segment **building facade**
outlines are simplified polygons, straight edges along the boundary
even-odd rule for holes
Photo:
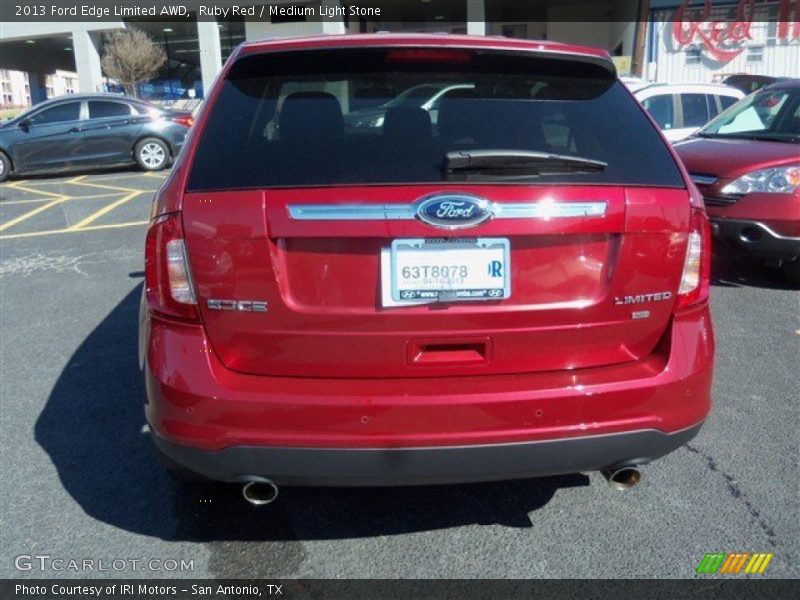
[[[28,74],[24,72],[5,69],[0,69],[0,109],[15,108],[28,106],[31,104],[30,89],[28,81]]]
[[[652,11],[648,31],[648,79],[661,82],[716,82],[728,75],[742,73],[780,77],[800,77],[800,3],[796,0],[772,0],[768,1],[742,0],[727,2],[709,0],[698,5],[687,2],[664,3]]]

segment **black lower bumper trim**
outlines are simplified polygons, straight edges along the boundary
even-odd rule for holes
[[[670,434],[652,430],[534,442],[472,446],[370,449],[308,448],[237,446],[214,452],[174,444],[154,435],[154,440],[159,451],[171,461],[190,471],[211,479],[231,482],[244,481],[253,476],[265,477],[280,485],[366,486],[421,485],[516,479],[599,470],[627,464],[644,464],[670,453],[692,439],[698,432],[702,424]]]
[[[721,240],[742,249],[756,257],[768,259],[769,258],[791,260],[800,257],[800,238],[789,237],[780,235],[762,223],[756,221],[717,219],[712,219],[712,232]]]

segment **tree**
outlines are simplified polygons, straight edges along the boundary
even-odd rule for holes
[[[123,85],[127,93],[135,97],[138,96],[137,85],[153,78],[167,59],[165,52],[152,41],[144,31],[133,29],[114,32],[108,37],[104,47],[104,52],[101,62],[103,69],[107,76],[117,80]]]

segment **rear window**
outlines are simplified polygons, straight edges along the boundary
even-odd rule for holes
[[[588,183],[684,187],[683,180],[663,140],[615,76],[601,64],[525,54],[445,49],[380,48],[372,49],[321,50],[244,56],[232,66],[199,140],[187,187],[191,190],[442,182],[446,181],[499,182],[493,175],[471,172],[455,179],[441,169],[447,152],[479,150],[503,150],[545,152],[606,162],[603,172],[565,172],[520,178],[503,178],[500,183]]]

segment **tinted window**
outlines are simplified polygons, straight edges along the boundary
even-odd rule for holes
[[[700,127],[707,123],[709,119],[708,111],[706,101],[706,96],[703,94],[687,94],[685,93],[680,95],[683,117],[682,127]]]
[[[91,119],[112,117],[127,116],[131,115],[131,108],[126,104],[118,102],[96,101],[89,101],[88,104],[89,112],[89,116]]]
[[[707,94],[706,97],[706,101],[708,109],[709,114],[709,118],[715,117],[719,112],[717,102],[717,98],[721,98],[718,96]]]
[[[723,111],[730,107],[738,101],[736,98],[728,96],[719,96],[720,103]]]
[[[445,153],[464,150],[497,149],[558,153],[607,162],[604,172],[561,172],[520,179],[503,179],[502,183],[602,183],[683,186],[683,181],[663,141],[612,73],[600,64],[543,58],[515,53],[452,51],[389,49],[326,50],[245,56],[232,66],[199,141],[189,179],[188,189],[201,190],[255,187],[342,185],[454,181],[442,168]],[[437,114],[394,100],[412,88],[414,97],[452,86],[438,104]],[[370,109],[350,109],[352,99],[360,97],[366,88],[384,95]],[[473,182],[499,181],[490,174],[472,172],[458,180]]]
[[[32,123],[38,125],[74,121],[79,119],[80,111],[80,102],[69,102],[45,110],[35,115],[30,119]]]
[[[642,101],[643,105],[657,123],[661,129],[670,129],[674,126],[673,103],[673,95],[661,95],[653,96]]]

